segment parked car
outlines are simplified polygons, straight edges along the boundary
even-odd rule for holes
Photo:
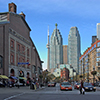
[[[80,85],[80,83],[75,83],[74,85],[74,89],[79,89]]]
[[[48,85],[48,87],[55,87],[55,82],[49,82]]]
[[[5,86],[1,80],[0,83],[0,87],[5,87]]]
[[[60,85],[60,90],[71,90],[72,92],[72,85],[68,82],[62,82]]]
[[[85,92],[86,91],[94,91],[95,92],[96,91],[96,87],[95,87],[90,83],[85,82],[83,85],[84,85]]]

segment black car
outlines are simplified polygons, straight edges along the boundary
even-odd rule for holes
[[[90,83],[84,83],[84,87],[85,91],[94,91],[95,92],[96,91],[96,87],[95,87]]]

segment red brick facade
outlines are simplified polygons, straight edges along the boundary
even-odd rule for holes
[[[69,70],[67,68],[63,68],[61,71],[61,78],[65,80],[68,80],[69,78]]]
[[[27,73],[29,73],[29,75],[31,78],[36,76],[36,72],[37,73],[39,77],[40,71],[41,69],[42,71],[42,65],[41,60],[34,44],[31,38],[30,37],[30,32],[31,30],[27,23],[23,17],[22,15],[16,14],[16,8],[15,3],[9,4],[9,7],[15,7],[8,10],[11,12],[0,13],[0,16],[4,15],[7,16],[7,20],[5,24],[2,20],[2,22],[0,22],[0,52],[0,56],[4,57],[3,58],[2,67],[0,67],[0,74],[4,74],[10,77],[12,68],[14,70],[14,74],[17,78],[18,74],[18,70],[19,70],[22,70],[24,73],[24,77],[27,77]],[[29,62],[29,65],[22,65],[18,65],[18,61],[19,62]],[[14,12],[15,12],[15,13],[11,13]],[[19,66],[19,69],[18,68],[18,66]],[[35,71],[34,69],[35,67]]]

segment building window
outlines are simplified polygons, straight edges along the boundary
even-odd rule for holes
[[[27,56],[29,56],[29,49],[27,49]]]
[[[11,54],[11,64],[14,64],[14,55]]]
[[[26,47],[22,46],[22,53],[25,54],[25,48]]]
[[[100,70],[100,67],[98,67],[98,70]]]
[[[3,66],[3,58],[0,54],[0,68],[4,67]]]
[[[97,57],[99,57],[100,55],[100,53],[97,53]]]
[[[24,51],[24,45],[22,48],[22,51]]]
[[[18,43],[17,47],[18,46],[17,50],[20,51],[20,45]]]
[[[15,41],[11,40],[11,48],[14,48],[14,42]]]
[[[100,62],[98,62],[97,61],[96,66],[100,66]]]
[[[33,65],[33,72],[35,75],[36,70],[36,66]]]
[[[96,58],[97,62],[100,61],[100,58]]]
[[[100,48],[97,48],[97,52],[100,52]]]
[[[100,42],[98,42],[97,45],[97,47],[100,47]]]

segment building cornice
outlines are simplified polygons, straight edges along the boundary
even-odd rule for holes
[[[4,12],[0,13],[0,15],[9,13],[10,14],[21,17],[21,19],[22,19],[29,30],[30,32],[31,30],[31,29],[25,20],[22,15],[17,14],[13,12]]]

